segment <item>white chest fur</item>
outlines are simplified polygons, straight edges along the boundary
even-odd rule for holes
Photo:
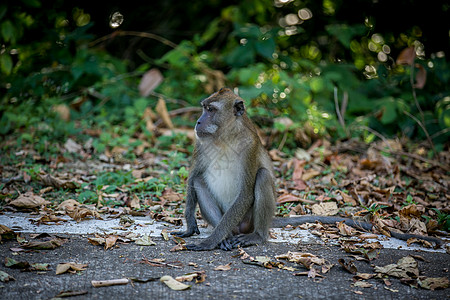
[[[206,170],[205,176],[208,187],[221,205],[222,210],[225,211],[232,205],[238,195],[240,189],[239,182],[239,177],[240,167],[236,159],[235,155],[229,155],[222,153],[221,155],[217,155],[217,158],[213,160]]]

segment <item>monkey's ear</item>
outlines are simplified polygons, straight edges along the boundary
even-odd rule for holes
[[[237,116],[242,116],[244,114],[245,110],[244,104],[242,100],[236,100],[234,104],[234,115]]]

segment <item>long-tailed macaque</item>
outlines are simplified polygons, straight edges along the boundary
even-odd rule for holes
[[[303,216],[291,218],[273,218],[276,202],[273,169],[271,161],[258,136],[254,125],[246,114],[243,100],[227,88],[223,88],[202,101],[203,113],[195,125],[196,143],[191,163],[191,168],[189,176],[185,211],[186,231],[176,232],[174,234],[181,237],[188,237],[199,232],[195,216],[195,211],[198,203],[203,218],[214,227],[212,234],[197,244],[186,244],[188,250],[210,250],[218,247],[225,250],[229,250],[239,245],[243,247],[266,242],[270,226],[280,227],[318,221],[329,224],[344,220],[347,225],[368,230],[372,229],[372,224],[339,217]],[[395,237],[403,239],[418,236],[396,233]],[[419,236],[428,240],[438,243],[436,238]]]

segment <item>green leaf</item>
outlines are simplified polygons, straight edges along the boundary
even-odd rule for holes
[[[10,41],[13,45],[15,43],[16,39],[16,30],[14,26],[11,21],[7,20],[8,21],[3,22],[1,26],[1,33],[4,41],[6,42]]]
[[[383,114],[381,120],[380,120],[382,124],[389,124],[395,121],[397,117],[397,106],[393,99],[391,99],[391,100],[383,102]]]
[[[363,25],[356,25],[350,26],[346,24],[330,24],[325,27],[327,31],[330,35],[335,36],[346,48],[350,48],[350,44],[352,40],[355,36],[360,36],[364,34],[367,28]]]
[[[255,46],[257,53],[268,59],[271,59],[273,54],[275,50],[276,45],[274,39],[272,38],[266,38],[262,37],[264,38],[259,40],[255,43]]]
[[[12,70],[13,64],[11,57],[8,53],[5,53],[1,55],[0,58],[1,71],[7,75],[9,75],[10,74]]]

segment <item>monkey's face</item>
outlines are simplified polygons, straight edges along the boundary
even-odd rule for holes
[[[229,89],[222,89],[218,92],[213,94],[201,102],[203,108],[203,112],[196,124],[195,131],[197,138],[202,139],[211,137],[212,138],[217,138],[221,133],[221,128],[229,128],[236,119],[243,115],[245,111],[243,101]]]

